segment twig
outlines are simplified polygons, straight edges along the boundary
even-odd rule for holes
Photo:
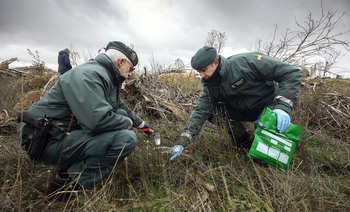
[[[225,178],[221,165],[219,168],[221,173],[224,185],[228,200],[230,205],[232,204],[232,200],[230,196],[229,190],[226,182],[226,178]]]

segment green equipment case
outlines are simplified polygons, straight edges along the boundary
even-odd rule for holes
[[[276,127],[277,125],[277,118],[275,113],[270,109],[266,107],[261,117],[258,125],[255,131],[255,137],[252,145],[248,154],[249,157],[261,160],[276,168],[285,173],[287,172],[290,163],[295,149],[298,142],[300,142],[303,133],[305,129],[305,127],[292,124],[282,133],[279,133]]]

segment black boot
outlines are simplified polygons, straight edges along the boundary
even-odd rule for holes
[[[46,194],[49,198],[61,200],[65,200],[74,199],[75,197],[76,190],[79,190],[80,187],[70,178],[67,172],[67,170],[59,170],[53,177],[53,178],[46,187]]]
[[[241,148],[248,152],[249,152],[250,149],[253,142],[253,141],[250,137],[250,135],[246,132],[238,139],[236,139],[236,143],[238,148]],[[259,159],[253,159],[253,162],[257,164],[262,167],[268,167],[269,165],[265,162]]]
[[[233,144],[237,146],[238,148],[242,148],[249,151],[249,150],[251,146],[253,141],[250,136],[247,132],[244,132],[244,134],[238,138],[233,137]]]

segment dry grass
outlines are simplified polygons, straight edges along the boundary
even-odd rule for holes
[[[317,85],[314,90],[304,86],[299,100],[296,104],[291,118],[297,124],[307,126],[305,137],[297,147],[288,173],[284,174],[275,169],[261,167],[252,162],[245,151],[234,149],[227,133],[220,127],[206,123],[192,145],[188,147],[182,156],[173,161],[169,161],[169,157],[161,152],[175,144],[184,127],[185,123],[169,116],[167,120],[160,118],[155,119],[150,113],[146,120],[161,134],[162,144],[160,149],[154,145],[153,138],[137,133],[138,145],[127,161],[118,167],[104,180],[91,191],[80,191],[76,199],[63,202],[55,200],[48,200],[43,194],[43,186],[50,176],[50,172],[54,167],[37,164],[28,160],[24,152],[19,145],[15,135],[9,136],[0,136],[1,153],[0,158],[0,174],[1,190],[0,203],[2,211],[160,211],[349,211],[350,191],[350,156],[349,139],[345,137],[350,128],[321,127],[321,123],[331,123],[332,117],[325,116],[325,113],[317,113],[317,108],[320,104],[320,100],[328,101],[323,98],[325,94],[337,88],[328,86]],[[350,97],[346,90],[335,90],[345,97]],[[1,105],[14,105],[12,102]]]

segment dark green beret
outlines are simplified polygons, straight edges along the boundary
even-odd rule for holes
[[[196,53],[191,59],[191,65],[193,69],[198,70],[202,68],[207,66],[213,62],[217,55],[217,54],[216,50],[212,47],[204,46],[196,52]]]
[[[113,41],[109,42],[106,48],[106,52],[109,49],[115,49],[121,52],[126,55],[129,60],[131,61],[134,66],[136,66],[138,62],[138,57],[135,51],[131,49],[131,48],[127,46],[123,43],[118,41]]]

